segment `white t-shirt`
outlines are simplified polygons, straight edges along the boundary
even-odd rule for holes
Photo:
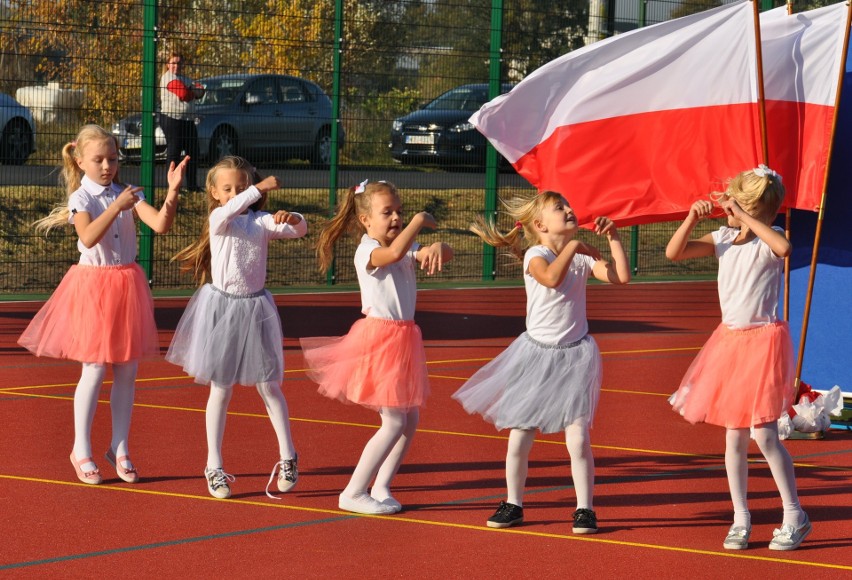
[[[371,252],[380,246],[379,242],[364,234],[355,254],[354,262],[361,293],[362,313],[369,317],[397,320],[413,320],[416,306],[416,253],[420,246],[417,242],[413,243],[406,255],[399,261],[383,267],[368,269]]]
[[[192,120],[195,112],[194,94],[192,99],[187,101],[183,101],[173,92],[168,89],[168,84],[177,81],[181,83],[191,91],[193,88],[192,80],[187,77],[179,75],[167,70],[161,77],[160,82],[160,105],[161,113],[178,120]]]
[[[77,247],[81,254],[79,264],[101,266],[126,265],[135,262],[137,255],[136,223],[133,210],[124,210],[119,213],[99,242],[89,249],[78,239]],[[68,220],[70,224],[74,224],[75,214],[79,212],[87,212],[92,221],[98,218],[127,186],[114,183],[106,187],[96,183],[84,175],[81,181],[81,187],[71,194],[68,201],[70,213]],[[139,198],[135,206],[145,200],[144,193],[140,191],[136,194]]]
[[[276,224],[272,215],[264,211],[255,212],[247,209],[262,197],[257,187],[251,186],[222,206],[214,209],[209,216],[212,284],[217,288],[231,294],[240,295],[252,294],[264,289],[267,267],[268,241],[274,239],[303,237],[307,232],[307,225],[304,217],[297,225]]]
[[[723,323],[731,329],[741,329],[764,325],[776,322],[783,267],[783,258],[775,255],[767,244],[757,237],[744,244],[738,245],[732,244],[741,230],[724,226],[712,233],[715,249],[715,253],[719,261],[718,287]],[[775,231],[784,232],[779,227],[772,227]]]
[[[523,266],[527,303],[526,330],[530,337],[542,343],[553,345],[565,345],[581,339],[588,333],[588,324],[586,316],[586,284],[595,262],[592,257],[576,253],[561,284],[555,288],[547,288],[536,281],[529,271],[530,261],[536,257],[544,258],[550,265],[558,256],[546,246],[538,245],[529,248],[525,253]]]

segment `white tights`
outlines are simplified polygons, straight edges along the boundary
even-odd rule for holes
[[[784,515],[782,524],[789,524],[797,528],[801,526],[805,517],[798,500],[795,477],[792,459],[784,446],[778,438],[777,423],[773,422],[754,427],[754,437],[762,454],[766,460],[781,497]],[[750,515],[747,504],[748,470],[747,453],[750,440],[749,428],[726,430],[726,445],[725,462],[731,496],[734,509],[734,525],[750,527]]]
[[[208,449],[207,467],[214,469],[223,467],[222,451],[221,451],[227,415],[227,409],[233,393],[233,385],[223,385],[211,382],[210,392],[206,409],[206,426]],[[264,403],[269,417],[278,440],[279,450],[280,459],[291,459],[295,457],[295,450],[291,436],[288,406],[279,385],[271,382],[258,383],[256,387]]]
[[[590,440],[588,421],[582,418],[565,429],[566,445],[569,453],[571,470],[578,508],[593,509],[594,463]],[[506,459],[507,502],[523,507],[523,499],[528,471],[529,455],[536,434],[535,430],[512,429],[510,433]]]
[[[74,393],[74,420],[75,438],[73,452],[77,460],[93,457],[91,442],[91,431],[100,392],[106,372],[106,364],[83,363],[81,376]],[[112,422],[112,432],[111,447],[117,457],[129,455],[128,439],[135,393],[135,383],[139,361],[131,361],[126,363],[112,363],[114,380],[110,396],[110,402]],[[82,466],[83,471],[95,470],[95,465],[90,462]],[[122,462],[126,468],[132,467],[126,462]]]
[[[391,481],[396,474],[410,446],[419,421],[419,408],[414,408],[406,411],[399,409],[383,408],[380,412],[382,425],[365,446],[358,463],[348,484],[342,493],[347,496],[353,498],[366,494],[368,486],[374,480],[371,494],[378,502],[391,496],[390,487]]]

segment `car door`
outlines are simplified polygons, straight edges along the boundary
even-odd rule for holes
[[[252,81],[246,86],[243,106],[245,111],[238,121],[242,127],[239,147],[249,158],[261,160],[273,158],[283,146],[280,136],[287,133],[287,123],[282,106],[279,86],[275,77],[261,77]]]
[[[281,136],[282,140],[291,151],[296,150],[297,156],[303,157],[313,148],[316,130],[322,120],[318,119],[316,99],[306,90],[304,83],[294,78],[285,77],[278,79],[282,98],[282,112],[287,133]]]

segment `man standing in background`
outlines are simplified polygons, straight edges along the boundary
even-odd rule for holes
[[[204,89],[195,85],[188,77],[182,75],[184,59],[180,53],[172,52],[167,61],[166,70],[160,78],[160,125],[165,135],[167,148],[166,162],[167,166],[172,162],[179,164],[185,154],[190,157],[186,173],[186,187],[191,192],[201,191],[197,181],[199,151],[197,130],[194,122],[195,112],[194,101],[204,96]]]

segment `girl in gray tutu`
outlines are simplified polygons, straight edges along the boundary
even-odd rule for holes
[[[235,478],[224,471],[221,450],[227,411],[234,384],[255,385],[263,400],[278,439],[280,459],[273,468],[266,494],[277,471],[279,492],[287,492],[294,486],[298,476],[297,455],[291,438],[288,407],[280,387],[284,372],[282,328],[277,308],[271,295],[265,288],[267,251],[269,240],[302,237],[307,233],[307,225],[301,214],[282,211],[271,214],[262,210],[269,191],[280,188],[279,180],[272,175],[251,186],[255,171],[245,159],[226,156],[209,170],[206,182],[209,216],[199,240],[174,256],[201,285],[189,302],[176,330],[165,359],[182,367],[197,383],[211,385],[206,414],[208,457],[204,473],[210,495],[223,499],[231,496],[230,485]]]
[[[601,388],[602,368],[600,352],[594,339],[589,335],[586,314],[586,282],[590,275],[603,282],[626,284],[630,279],[629,264],[614,223],[604,216],[594,219],[594,232],[608,239],[613,264],[603,260],[597,249],[577,240],[578,222],[570,205],[560,193],[546,191],[531,197],[517,196],[503,202],[516,224],[509,233],[501,233],[493,225],[481,220],[471,226],[471,230],[492,246],[508,248],[522,263],[527,300],[526,331],[511,343],[508,348],[474,374],[453,396],[470,413],[479,413],[499,430],[510,428],[506,462],[507,496],[487,523],[489,527],[506,528],[523,522],[523,497],[528,469],[528,458],[538,428],[543,434],[564,431],[571,462],[571,470],[578,506],[573,515],[573,532],[580,534],[596,533],[597,521],[593,506],[594,463],[589,434]]]

